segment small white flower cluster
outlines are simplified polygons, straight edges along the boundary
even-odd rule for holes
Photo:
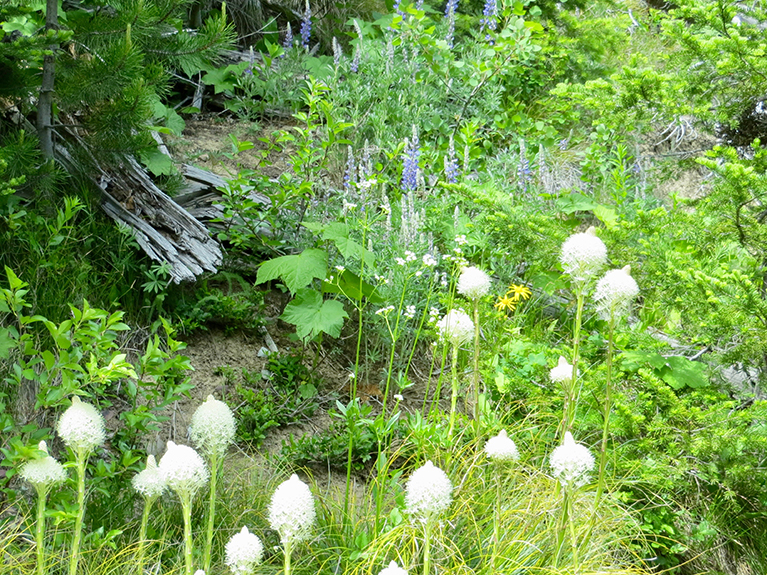
[[[386,278],[375,273],[374,278],[378,283],[387,284],[389,283],[389,280]]]
[[[184,496],[193,497],[195,493],[207,483],[209,476],[209,472],[204,461],[196,451],[190,447],[176,444],[172,441],[167,441],[167,451],[160,460],[158,467],[162,478],[168,488],[175,492],[182,500]]]
[[[407,512],[415,519],[424,522],[429,522],[439,517],[450,505],[452,501],[452,483],[443,470],[433,465],[432,461],[428,461],[413,473],[407,482],[405,500]]]
[[[434,307],[430,307],[429,312],[429,317],[428,322],[430,323],[434,323],[438,320],[440,316],[440,311],[436,308]]]
[[[416,254],[409,250],[405,250],[405,258],[394,258],[398,265],[403,266],[407,264],[417,260]]]
[[[148,457],[145,469],[134,476],[132,480],[132,485],[134,489],[146,499],[152,501],[161,495],[167,487],[162,475],[158,467],[154,456],[150,454]]]
[[[40,459],[33,460],[29,461],[22,466],[20,470],[20,476],[31,484],[37,489],[42,489],[46,490],[55,485],[64,482],[67,476],[66,472],[62,464],[48,454],[47,446],[45,441],[41,441],[38,446],[39,450],[45,452],[46,456]]]
[[[564,242],[561,249],[560,260],[563,270],[577,282],[584,282],[596,276],[607,262],[607,249],[602,240],[598,238],[594,227],[590,227],[586,232],[573,234]]]
[[[379,309],[374,313],[377,315],[387,315],[391,312],[396,308],[392,305],[390,305]]]
[[[314,500],[308,485],[301,481],[295,473],[289,479],[278,486],[273,495],[269,508],[269,521],[272,528],[279,533],[282,543],[297,542],[307,538],[316,519]]]
[[[427,267],[435,267],[438,263],[436,259],[432,255],[427,253],[423,256],[422,261],[423,261],[423,265]]]
[[[558,365],[550,370],[550,379],[553,383],[564,384],[568,384],[572,382],[573,371],[573,367],[563,356],[559,356]]]
[[[595,465],[595,460],[588,448],[575,442],[571,432],[566,432],[564,442],[553,451],[550,457],[550,464],[554,478],[558,480],[564,488],[572,487],[576,489],[589,482],[589,473]]]
[[[436,327],[441,337],[455,346],[459,346],[470,341],[474,334],[475,327],[470,317],[463,311],[452,309],[444,317],[437,322]]]
[[[500,431],[498,435],[491,438],[487,441],[484,450],[488,458],[494,461],[514,461],[519,459],[519,453],[517,447],[514,441],[508,437],[506,429]]]
[[[623,317],[628,314],[631,305],[639,293],[639,288],[636,282],[630,275],[630,265],[623,268],[610,270],[597,282],[594,297],[597,304],[597,311],[602,319],[609,320],[612,314],[615,318]]]
[[[463,269],[457,283],[457,292],[471,300],[478,299],[488,294],[491,288],[491,278],[487,273],[474,266],[470,266]]]
[[[466,235],[462,234],[460,235],[456,235],[454,239],[455,243],[460,246],[461,245],[466,245],[468,242]]]
[[[78,457],[84,457],[94,451],[97,447],[105,442],[106,434],[103,416],[93,405],[82,402],[79,397],[74,396],[70,407],[63,413],[57,424],[57,432],[67,446],[75,452]]]
[[[339,273],[343,273],[345,271],[345,267],[342,265],[339,265],[335,266],[335,268]]]
[[[409,319],[413,319],[415,315],[416,311],[416,306],[414,305],[408,305],[404,313],[404,316]]]
[[[263,556],[263,545],[259,537],[254,534],[250,533],[247,527],[243,526],[242,530],[230,538],[225,547],[225,563],[230,569],[234,575],[248,575],[252,574],[256,566],[262,562]]]
[[[230,444],[234,441],[236,429],[236,422],[232,412],[226,403],[215,399],[211,394],[197,409],[193,415],[190,430],[190,437],[202,452],[212,457],[219,457],[223,455]]]
[[[390,564],[379,572],[379,575],[408,575],[408,572],[404,569],[399,567],[396,561],[391,561]]]

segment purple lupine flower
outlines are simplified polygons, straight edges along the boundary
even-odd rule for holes
[[[348,146],[346,167],[344,175],[343,184],[344,189],[348,191],[356,181],[356,174],[355,161],[352,147]]]
[[[388,75],[393,70],[394,64],[394,48],[393,41],[391,35],[387,34],[386,58],[386,70]]]
[[[400,15],[404,19],[406,15],[404,11],[400,9],[400,6],[401,0],[395,0],[393,7],[394,12],[395,12]]]
[[[417,188],[418,180],[418,165],[420,154],[420,147],[417,128],[414,124],[412,138],[405,140],[405,155],[402,174],[401,187],[402,191],[412,191]]]
[[[371,146],[366,138],[363,148],[362,156],[360,160],[358,169],[359,171],[359,181],[365,181],[373,174],[371,154]]]
[[[457,183],[458,179],[459,168],[455,151],[453,136],[451,134],[449,143],[448,154],[444,158],[445,177],[449,183]]]
[[[343,54],[342,48],[340,44],[337,40],[335,36],[332,39],[332,46],[334,61],[334,67],[337,69],[340,65]]]
[[[560,140],[559,145],[559,149],[562,151],[568,150],[567,149],[569,145],[569,140],[568,138],[564,138]]]
[[[288,22],[285,37],[283,43],[283,47],[285,52],[291,50],[293,46],[294,38],[291,25]]]
[[[255,61],[255,57],[254,53],[253,48],[251,45],[249,48],[249,62],[248,67],[244,70],[244,74],[247,75],[253,75],[253,68]]]
[[[302,18],[300,33],[302,41],[302,46],[307,49],[309,48],[309,44],[311,33],[312,24],[311,19],[312,14],[309,2],[309,0],[306,0],[306,8]]]
[[[459,0],[448,0],[445,10],[445,17],[448,22],[448,31],[446,37],[446,41],[449,47],[453,49],[454,43],[455,21],[456,17],[456,12]]]
[[[481,30],[487,30],[485,38],[492,43],[492,38],[489,32],[497,29],[497,22],[496,18],[497,12],[497,7],[496,0],[486,0],[483,11],[483,18],[480,19]]]
[[[415,7],[418,10],[422,10],[423,8],[424,0],[417,0]]]
[[[357,40],[352,61],[350,67],[351,72],[356,73],[358,72],[361,59],[362,43],[362,38],[363,36],[361,27],[358,21],[354,18],[353,23],[358,36]]]
[[[532,178],[532,171],[530,168],[530,164],[526,154],[526,148],[524,140],[520,141],[519,164],[517,172],[520,187],[525,191],[527,190],[527,184]]]

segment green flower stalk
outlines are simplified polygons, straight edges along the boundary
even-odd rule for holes
[[[488,459],[492,462],[496,486],[496,495],[494,508],[493,529],[493,542],[490,566],[493,571],[498,569],[497,563],[501,529],[502,494],[503,476],[504,467],[509,463],[517,461],[519,457],[519,452],[513,440],[508,437],[506,430],[501,430],[498,435],[491,438],[486,443],[484,451]]]
[[[167,487],[178,496],[181,504],[184,523],[185,557],[185,575],[193,575],[193,545],[191,531],[191,513],[193,500],[197,492],[207,484],[209,477],[209,472],[201,456],[193,448],[183,445],[178,445],[168,440],[166,452],[159,462],[160,474]]]
[[[136,561],[137,563],[137,574],[142,575],[145,556],[146,538],[149,515],[151,509],[154,503],[162,494],[165,490],[166,486],[153,455],[149,455],[147,461],[145,469],[134,476],[132,480],[132,486],[143,497],[144,501],[139,537],[139,542]]]
[[[209,395],[204,403],[199,406],[193,415],[190,430],[190,437],[207,459],[210,469],[210,484],[205,545],[203,559],[204,571],[209,572],[211,561],[211,553],[214,528],[217,482],[220,467],[229,445],[235,441],[236,423],[233,413],[225,403]]]
[[[314,500],[308,485],[301,481],[295,473],[290,479],[280,484],[273,495],[269,508],[269,521],[272,528],[277,531],[284,549],[284,575],[291,575],[291,564],[292,552],[295,544],[308,538],[316,521],[316,513]]]
[[[452,347],[452,386],[450,420],[448,435],[448,439],[452,439],[455,423],[456,407],[459,388],[457,371],[458,361],[458,351],[460,346],[470,341],[474,334],[475,328],[474,324],[469,316],[462,311],[456,310],[451,310],[443,318],[438,321],[436,326],[441,338],[450,343]]]
[[[479,435],[479,363],[480,345],[479,304],[482,297],[490,293],[491,285],[490,275],[473,266],[464,268],[459,277],[456,288],[458,293],[464,296],[473,303],[474,344],[473,365],[473,412],[477,435]]]
[[[103,417],[93,405],[81,402],[80,398],[75,396],[70,407],[62,415],[57,424],[57,432],[65,444],[74,454],[78,485],[77,508],[70,558],[69,575],[76,575],[79,561],[79,553],[82,534],[82,527],[85,509],[85,474],[87,461],[90,455],[96,448],[104,443],[106,434]]]
[[[66,481],[66,472],[61,464],[48,454],[47,446],[45,441],[41,441],[38,447],[39,451],[46,453],[43,458],[27,462],[20,470],[20,476],[34,486],[37,493],[36,543],[37,569],[37,575],[45,575],[44,537],[45,525],[45,511],[47,496],[52,487]]]
[[[424,465],[416,470],[408,480],[405,497],[406,509],[412,520],[422,525],[424,530],[423,575],[429,575],[431,567],[431,535],[440,518],[449,507],[452,501],[452,483],[443,470],[435,467],[431,461],[427,461]]]

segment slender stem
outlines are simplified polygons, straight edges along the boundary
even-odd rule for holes
[[[75,452],[75,455],[78,480],[77,511],[75,522],[71,551],[69,571],[69,575],[76,575],[79,561],[79,552],[82,534],[82,526],[84,517],[85,503],[85,468],[88,455]]]
[[[193,548],[191,528],[191,511],[192,505],[191,496],[187,494],[179,494],[181,501],[184,524],[185,556],[185,575],[193,575]]]
[[[210,573],[211,553],[214,527],[216,498],[217,478],[219,465],[218,464],[218,453],[212,453],[210,462],[211,472],[207,526],[206,538],[203,562],[204,566],[203,569],[206,573]]]
[[[457,374],[458,352],[458,345],[452,345],[452,364],[451,368],[452,376],[452,385],[451,404],[450,419],[448,435],[448,440],[452,439],[455,421],[457,397],[458,395],[458,378]]]
[[[284,553],[284,575],[291,575],[291,562],[292,546],[292,542],[289,538],[284,544],[285,548]]]
[[[554,569],[558,568],[564,544],[565,534],[569,519],[569,487],[563,488],[564,494],[562,506],[562,511],[559,522],[558,521],[557,532],[556,555],[554,561]]]
[[[585,301],[585,286],[579,286],[576,294],[577,302],[577,306],[573,338],[573,346],[572,375],[569,392],[566,392],[564,416],[559,434],[563,438],[566,431],[570,431],[575,418],[577,405],[576,388],[578,376],[578,369],[580,345],[580,335],[581,331],[583,310]]]
[[[496,484],[496,495],[494,509],[493,542],[493,548],[491,562],[491,568],[494,572],[497,571],[497,564],[500,535],[501,511],[501,502],[502,492],[501,490],[502,482],[500,470],[500,466],[493,465]]]
[[[397,311],[397,317],[393,332],[390,328],[390,333],[392,340],[392,346],[390,354],[387,376],[383,397],[382,413],[386,415],[386,409],[393,369],[393,365],[397,340],[399,337],[399,325],[402,314],[402,310],[407,289],[408,281],[406,280],[403,286]],[[387,319],[387,326],[388,324],[388,317]]]
[[[430,554],[431,532],[432,523],[431,519],[427,519],[425,523],[424,532],[424,556],[423,575],[429,575],[430,571],[430,566],[431,558]]]
[[[152,505],[154,501],[154,498],[151,499],[145,498],[140,528],[139,539],[137,554],[137,569],[136,571],[138,575],[143,575],[143,567],[145,556],[145,550],[146,538],[149,514]]]
[[[479,309],[479,298],[474,300],[474,326],[475,330],[474,337],[473,377],[473,387],[474,401],[473,412],[475,423],[476,436],[479,437],[480,430],[479,389],[479,356],[480,346],[479,348],[480,338]]]
[[[578,565],[579,561],[578,556],[578,544],[576,536],[574,520],[574,515],[572,511],[572,507],[574,502],[574,498],[571,498],[569,504],[568,523],[569,523],[572,554],[573,572],[578,573]]]
[[[44,541],[45,521],[45,512],[47,493],[48,489],[47,486],[36,486],[38,496],[37,507],[36,538],[37,572],[38,575],[45,575]]]

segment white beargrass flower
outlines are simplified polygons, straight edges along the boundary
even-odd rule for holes
[[[552,383],[567,384],[572,383],[573,371],[573,367],[563,356],[559,356],[558,365],[550,370],[550,379]]]
[[[488,458],[495,461],[513,461],[519,459],[519,453],[514,441],[508,437],[505,429],[500,431],[498,435],[491,438],[487,441],[484,450]]]
[[[604,243],[596,235],[595,229],[592,225],[586,232],[573,234],[564,242],[561,249],[560,260],[564,271],[572,277],[576,282],[584,282],[597,275],[607,262],[607,249]]]
[[[272,528],[279,533],[282,544],[303,540],[307,538],[316,519],[316,514],[314,500],[308,485],[301,481],[295,473],[289,479],[278,486],[273,495],[269,508],[269,521]]]
[[[160,460],[159,467],[160,474],[168,488],[175,492],[181,499],[185,496],[193,497],[197,491],[207,483],[209,476],[209,472],[205,463],[202,458],[195,450],[188,446],[176,444],[172,441],[167,441],[167,451]]]
[[[234,416],[227,404],[216,399],[210,394],[207,398],[197,409],[193,415],[190,430],[190,437],[200,450],[206,454],[215,457],[222,456],[230,444],[235,440],[236,424]]]
[[[82,402],[78,396],[74,396],[71,405],[61,416],[57,425],[57,432],[67,446],[74,451],[78,457],[85,457],[105,442],[106,436],[104,419],[100,412],[91,404]]]
[[[477,267],[471,266],[463,269],[457,283],[457,292],[471,300],[480,298],[488,294],[491,288],[491,278],[487,273]]]
[[[234,575],[249,575],[254,572],[255,567],[261,563],[263,558],[263,545],[258,536],[249,532],[247,527],[243,526],[242,530],[230,538],[225,547],[226,558],[225,563],[230,569]]]
[[[21,477],[30,483],[37,489],[47,489],[66,480],[67,475],[63,465],[54,458],[48,454],[47,446],[45,441],[41,441],[38,446],[38,449],[46,453],[45,457],[27,462],[21,467],[20,472]]]
[[[455,346],[459,346],[470,341],[474,334],[474,324],[470,317],[463,311],[452,309],[436,323],[436,327],[441,337]]]
[[[158,467],[154,456],[150,454],[147,459],[146,466],[144,470],[136,474],[132,479],[132,486],[136,491],[148,500],[153,500],[160,496],[165,490],[167,486]]]
[[[452,483],[444,471],[437,467],[429,460],[412,474],[407,483],[405,498],[407,512],[416,519],[426,523],[435,519],[448,509],[452,501]]]
[[[391,561],[390,564],[379,572],[379,575],[408,575],[408,572],[404,569],[398,566],[397,561]]]
[[[610,270],[597,282],[594,297],[599,315],[605,320],[609,320],[612,314],[616,319],[628,314],[630,306],[639,293],[639,288],[636,282],[630,275],[630,265],[623,268]]]
[[[201,569],[197,569],[199,570],[195,571],[194,575],[205,575],[205,571]]]
[[[571,433],[566,431],[563,444],[555,449],[550,456],[550,463],[553,476],[566,488],[571,486],[577,489],[589,481],[589,472],[593,469],[595,462],[594,457],[586,446],[576,443]]]

